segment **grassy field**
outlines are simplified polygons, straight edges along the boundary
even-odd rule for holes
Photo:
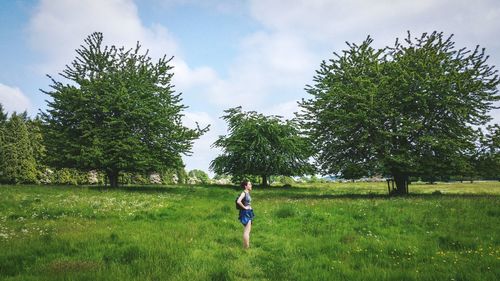
[[[410,184],[411,196],[392,198],[386,196],[388,186],[384,183],[354,183],[306,185],[289,188],[254,189],[252,195],[256,218],[251,237],[251,250],[242,250],[242,227],[236,219],[237,213],[233,202],[239,191],[229,187],[205,186],[159,186],[125,187],[113,190],[105,190],[94,187],[0,186],[0,280],[441,280],[500,280],[500,182],[481,182],[427,185]]]

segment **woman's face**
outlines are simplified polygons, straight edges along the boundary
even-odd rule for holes
[[[249,181],[245,187],[245,189],[250,190],[248,191],[252,190],[252,183],[250,182]]]

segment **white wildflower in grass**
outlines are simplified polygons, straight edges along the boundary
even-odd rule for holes
[[[496,280],[492,274],[488,275],[487,266],[493,271],[500,258],[500,248],[493,242],[500,230],[496,223],[499,196],[484,197],[408,198],[336,198],[338,194],[350,194],[346,191],[325,186],[312,189],[308,187],[286,190],[278,189],[254,190],[255,206],[259,224],[255,231],[253,251],[240,254],[240,226],[235,217],[233,189],[217,187],[169,187],[157,192],[127,192],[120,190],[97,191],[91,188],[25,187],[2,186],[0,190],[0,253],[14,254],[23,251],[27,256],[41,250],[51,254],[40,258],[40,264],[50,264],[54,255],[66,253],[66,249],[53,249],[54,243],[45,243],[46,239],[64,240],[71,244],[93,249],[97,257],[107,256],[114,264],[103,269],[110,280],[119,280],[120,273],[132,270],[142,270],[144,279],[166,279],[173,274],[184,276],[196,275],[201,280],[213,278],[216,273],[219,279],[246,279],[236,271],[229,270],[228,276],[220,275],[226,271],[217,260],[211,262],[198,250],[201,244],[204,251],[216,255],[235,257],[228,266],[242,268],[251,263],[248,274],[267,277],[271,280],[282,280],[284,271],[290,279],[302,280],[315,279],[319,280],[336,272],[343,272],[344,276],[332,276],[353,280],[378,280],[396,277],[416,279],[407,273],[418,274],[419,280],[431,280],[438,271],[440,280],[451,280],[459,269],[465,280]],[[457,251],[449,250],[454,244],[439,243],[439,237],[447,237],[456,232],[451,238],[471,247]],[[277,203],[290,206],[293,215],[281,218],[276,217]],[[458,223],[449,217],[452,207],[463,212],[465,218]],[[66,258],[76,261],[88,259],[88,252],[76,251]],[[95,247],[109,240],[113,232],[118,239],[111,246],[117,251],[111,251],[106,247]],[[26,266],[17,278],[23,280],[36,273]],[[369,272],[345,270],[360,264],[370,268]],[[78,279],[79,272],[68,270],[66,279]],[[278,257],[271,268],[264,258],[268,256]],[[169,266],[162,266],[156,262],[168,256]],[[175,260],[189,261],[188,270]],[[484,271],[477,271],[476,263],[484,265]],[[413,187],[416,193],[419,188],[431,188],[423,185]],[[41,200],[37,203],[32,203],[35,194]],[[130,263],[116,262],[131,257]],[[426,207],[415,206],[414,199]],[[304,264],[304,255],[312,261]],[[129,248],[134,243],[140,250]],[[380,185],[381,194],[387,187]],[[155,271],[154,276],[147,273]]]

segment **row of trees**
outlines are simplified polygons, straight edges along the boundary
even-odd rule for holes
[[[478,177],[500,179],[500,159],[499,124],[488,126],[485,131],[473,128],[486,125],[492,118],[487,114],[494,108],[493,103],[499,100],[498,91],[499,78],[493,66],[487,65],[485,51],[478,46],[474,50],[456,49],[451,37],[446,37],[441,33],[433,32],[414,39],[409,33],[404,42],[395,41],[394,46],[377,49],[372,47],[373,40],[369,37],[359,45],[347,43],[349,48],[328,61],[323,61],[314,79],[314,84],[306,86],[306,91],[313,97],[299,102],[301,109],[294,121],[282,121],[274,116],[266,117],[253,112],[242,113],[240,108],[228,109],[223,119],[228,122],[229,135],[220,137],[214,145],[223,149],[223,154],[212,161],[211,168],[217,173],[261,175],[265,186],[268,174],[289,175],[299,175],[314,171],[308,161],[311,156],[319,173],[338,175],[345,178],[356,178],[379,175],[392,177],[396,184],[395,194],[405,194],[410,177],[435,179],[453,176],[464,178]]]
[[[87,171],[75,168],[66,168],[50,166],[47,161],[47,152],[42,122],[39,118],[31,119],[26,112],[19,114],[15,112],[9,116],[4,110],[0,103],[0,183],[18,184],[23,183],[62,184],[78,185],[83,184],[106,184],[108,180],[102,171],[92,170]],[[120,174],[120,182],[124,184],[142,184],[151,183],[164,184],[187,183],[191,182],[200,183],[208,183],[208,175],[202,171],[193,170],[188,173],[182,168],[168,169],[153,173],[125,172]]]
[[[232,175],[232,181],[236,183],[245,178],[267,186],[272,175],[279,182],[285,184],[291,184],[296,181],[290,176],[312,175],[323,172],[330,175],[332,171],[325,171],[314,166],[312,161],[319,151],[312,145],[313,141],[299,131],[299,120],[285,120],[278,116],[266,116],[253,112],[243,112],[240,107],[227,109],[223,119],[228,122],[228,135],[220,136],[213,146],[222,149],[222,154],[211,162],[210,169],[219,175]],[[453,160],[439,159],[442,155],[436,155],[433,164],[438,165],[439,169],[434,166],[422,164],[420,171],[415,170],[407,176],[407,181],[421,180],[426,182],[445,181],[453,180],[458,181],[479,179],[500,180],[500,125],[488,125],[485,129],[474,129],[474,138],[468,145],[466,152]],[[352,180],[367,177],[391,177],[390,171],[379,169],[369,169],[358,164],[338,162],[343,164],[334,174],[341,178]],[[306,182],[315,182],[314,176]],[[331,168],[331,164],[324,164]]]
[[[228,134],[219,138],[213,145],[222,149],[222,154],[212,161],[210,168],[217,174],[232,176],[234,181],[248,176],[261,177],[263,185],[267,186],[270,176],[296,176],[319,173],[352,178],[375,175],[392,177],[396,183],[395,193],[406,193],[409,177],[479,176],[499,179],[499,125],[493,125],[481,130],[491,119],[489,112],[500,98],[497,89],[500,80],[494,67],[488,65],[484,49],[456,49],[451,37],[435,32],[414,39],[409,34],[403,43],[396,40],[394,46],[377,49],[372,47],[373,40],[369,37],[359,45],[348,43],[348,48],[328,61],[323,61],[312,84],[305,87],[311,98],[298,102],[301,109],[293,120],[285,120],[278,116],[268,116],[252,111],[246,112],[240,107],[228,109],[222,118],[228,123]],[[20,155],[8,144],[13,140],[21,140],[22,136],[3,134],[2,158],[23,162],[25,158],[42,159],[49,167],[77,169],[81,172],[98,171],[106,176],[111,186],[117,186],[126,174],[159,174],[182,169],[181,155],[189,155],[194,141],[210,128],[191,129],[182,125],[183,105],[171,82],[172,74],[171,60],[164,57],[155,62],[145,53],[140,53],[140,46],[130,50],[102,45],[103,35],[95,32],[85,40],[73,62],[60,74],[68,83],[62,83],[49,76],[52,82],[51,89],[43,92],[49,96],[48,109],[36,120],[25,123],[26,129],[36,133],[27,136],[25,143],[43,142],[44,146],[33,146],[31,153]],[[37,167],[22,164],[29,181],[36,173]],[[21,117],[14,115],[3,127],[17,126]],[[5,179],[18,171],[4,164]]]

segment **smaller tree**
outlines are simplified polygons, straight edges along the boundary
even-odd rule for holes
[[[7,122],[7,115],[4,111],[2,104],[0,104],[0,179],[1,181],[4,173],[5,165],[4,156],[6,148],[5,147],[5,135],[6,133],[5,129],[5,125]]]
[[[26,121],[26,125],[29,133],[30,144],[35,161],[36,165],[36,169],[37,179],[39,180],[44,177],[44,173],[47,168],[45,164],[46,152],[42,130],[42,122],[40,118],[36,117],[35,119]]]
[[[5,124],[4,129],[2,151],[2,177],[3,181],[16,184],[21,183],[33,183],[37,181],[36,172],[36,163],[31,145],[28,129],[23,116],[13,113],[10,118]]]
[[[188,180],[188,176],[186,170],[185,171],[184,167],[180,167],[176,169],[176,173],[177,181],[178,184],[186,184]]]
[[[188,174],[189,178],[194,178],[202,184],[206,184],[210,183],[210,179],[207,173],[203,171],[198,169],[193,169],[195,170],[191,170]]]
[[[500,124],[495,124],[487,127],[486,130],[487,130],[486,134],[480,133],[479,141],[479,145],[478,156],[476,162],[477,166],[476,169],[480,176],[486,179],[495,179],[500,180]]]
[[[4,111],[3,105],[0,102],[0,126],[4,125],[7,121],[8,119],[8,115]]]
[[[312,154],[311,148],[306,138],[301,135],[297,124],[290,120],[283,121],[280,116],[266,116],[253,111],[247,112],[242,111],[241,107],[227,109],[222,119],[228,122],[229,135],[221,137],[212,145],[222,149],[223,153],[211,162],[210,169],[216,173],[230,175],[234,178],[240,178],[246,175],[260,176],[262,180],[262,185],[267,186],[270,175],[297,176],[313,173],[314,169],[309,160]]]

